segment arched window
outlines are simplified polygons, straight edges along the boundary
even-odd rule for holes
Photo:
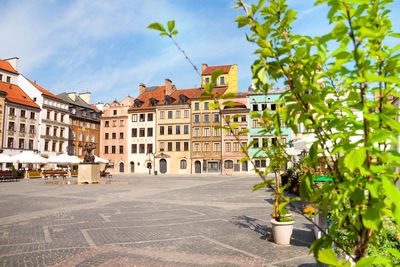
[[[187,161],[184,159],[183,158],[180,162],[180,169],[186,169],[187,167]]]
[[[224,163],[225,170],[226,169],[232,169],[233,167],[233,161],[231,160],[226,160]]]

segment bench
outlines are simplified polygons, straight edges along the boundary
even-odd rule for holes
[[[58,177],[62,177],[63,179],[63,180],[67,177],[68,173],[67,171],[61,170],[46,170],[42,171],[42,178],[47,180],[48,178],[52,177],[53,179],[57,179]]]
[[[112,178],[112,174],[111,176],[110,172],[102,171],[100,171],[100,177],[111,178]]]
[[[17,173],[13,173],[10,171],[0,171],[0,182],[4,182],[19,181],[19,174]]]

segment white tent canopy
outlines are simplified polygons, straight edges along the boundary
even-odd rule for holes
[[[95,156],[95,163],[109,163],[109,161],[105,159],[101,158],[97,156]]]
[[[57,156],[53,156],[48,159],[48,163],[67,164],[77,164],[81,162],[82,162],[82,160],[75,156],[71,156],[66,154],[61,154]]]
[[[23,163],[32,163],[41,164],[49,162],[46,159],[35,153],[31,151],[24,151],[12,157],[12,162]]]
[[[0,156],[0,165],[1,167],[1,163],[9,163],[13,162],[13,161],[12,157],[6,154],[1,153]]]

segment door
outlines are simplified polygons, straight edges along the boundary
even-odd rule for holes
[[[119,165],[119,172],[124,173],[124,164],[122,161]]]
[[[200,161],[196,161],[195,164],[195,173],[201,173],[201,162]]]
[[[160,173],[166,173],[167,171],[167,161],[165,159],[161,159],[160,162]]]
[[[133,163],[131,160],[130,165],[131,174],[132,173],[134,173],[135,167],[134,161]]]
[[[249,162],[246,161],[242,162],[242,171],[248,171],[248,163]]]

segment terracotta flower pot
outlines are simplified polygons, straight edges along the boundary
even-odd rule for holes
[[[271,219],[272,231],[273,237],[276,244],[281,245],[288,245],[290,244],[290,240],[293,230],[294,221],[284,222],[279,222],[274,219]]]

